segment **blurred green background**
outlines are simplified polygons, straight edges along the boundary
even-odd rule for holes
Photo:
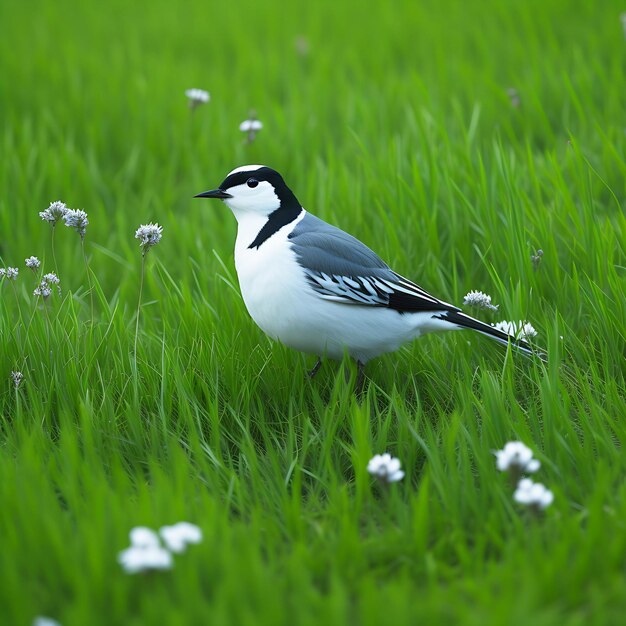
[[[125,624],[431,624],[621,624],[626,604],[625,392],[626,143],[625,32],[619,4],[608,0],[360,2],[55,2],[6,0],[0,4],[0,265],[21,267],[18,281],[0,283],[0,537],[0,624],[30,624],[36,615],[50,615],[66,626]],[[427,338],[369,364],[367,393],[356,400],[338,364],[327,364],[312,384],[303,376],[313,361],[268,341],[249,319],[238,290],[232,255],[237,224],[226,208],[191,197],[218,184],[231,168],[259,162],[278,169],[307,209],[359,237],[399,271],[447,301],[459,304],[470,289],[483,289],[501,308],[484,320],[527,319],[538,329],[537,344],[549,354],[547,367],[517,357],[470,333]],[[173,571],[129,578],[115,561],[133,525],[159,526],[185,519],[202,527],[206,540],[176,559]],[[497,474],[492,453],[510,439],[523,439],[543,462],[538,479],[555,492],[555,504],[538,520],[513,504],[507,477]],[[56,199],[89,212],[84,254],[77,234],[57,226],[52,257],[51,230],[37,215]],[[163,241],[148,255],[136,355],[134,346],[141,259],[134,229],[150,220],[163,225]],[[407,478],[384,491],[365,472],[371,455],[388,450],[401,459]],[[42,306],[31,294],[38,280],[22,264],[32,254],[61,277],[62,294]],[[237,127],[253,109],[265,126],[251,145]],[[184,93],[191,86],[210,91],[211,102],[191,111]],[[15,390],[9,374],[21,370],[25,382]],[[530,259],[538,248],[545,252],[537,270]]]

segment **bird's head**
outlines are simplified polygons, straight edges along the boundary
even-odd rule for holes
[[[254,213],[258,215],[268,216],[278,210],[293,210],[301,206],[278,172],[266,166],[258,165],[247,165],[235,169],[227,175],[218,188],[198,194],[194,197],[222,199],[236,216],[244,213]]]

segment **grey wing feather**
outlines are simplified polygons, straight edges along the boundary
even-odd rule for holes
[[[387,307],[400,311],[458,311],[459,309],[434,297],[417,285],[397,274],[370,249],[354,237],[308,213],[297,225],[289,236],[291,244],[311,286],[322,299],[351,304]]]

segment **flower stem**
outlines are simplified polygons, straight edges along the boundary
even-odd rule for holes
[[[137,309],[136,314],[136,322],[134,344],[134,350],[135,370],[136,368],[137,356],[137,352],[138,332],[140,311],[142,295],[144,279],[145,267],[145,252],[142,256],[141,272],[139,293]]]
[[[52,253],[54,266],[55,270],[55,273],[58,277],[59,271],[58,273],[58,268],[55,250],[55,239],[56,223],[52,225],[51,244]]]
[[[91,327],[93,327],[94,317],[93,292],[93,286],[91,278],[90,269],[88,259],[86,254],[84,242],[84,238],[81,236],[81,247],[84,261],[86,269],[89,289],[90,299],[90,309]]]

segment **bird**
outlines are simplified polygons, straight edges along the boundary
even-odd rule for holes
[[[398,350],[402,345],[427,333],[451,330],[470,329],[506,345],[510,343],[521,352],[530,355],[535,354],[532,346],[522,338],[516,338],[465,314],[459,308],[432,295],[412,281],[397,273],[374,252],[357,238],[326,222],[305,210],[279,172],[265,165],[245,165],[232,170],[216,189],[199,193],[193,197],[219,199],[232,211],[238,223],[234,257],[242,298],[252,319],[268,336],[295,350],[318,356],[309,377],[316,376],[324,357],[340,361],[346,352],[357,362],[357,386],[364,381],[364,365],[375,357]]]

